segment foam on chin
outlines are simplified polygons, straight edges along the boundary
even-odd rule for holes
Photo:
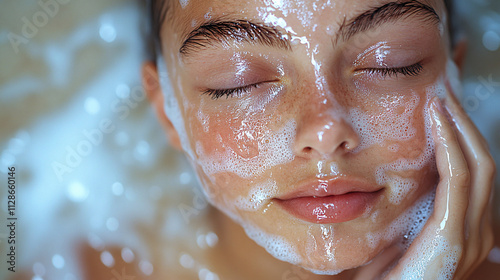
[[[283,261],[293,264],[301,263],[301,257],[297,253],[294,247],[290,244],[282,237],[277,236],[266,233],[260,229],[256,227],[249,225],[242,225],[248,237],[256,242],[257,244],[266,249],[266,251],[276,258]]]

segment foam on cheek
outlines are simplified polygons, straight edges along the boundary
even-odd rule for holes
[[[412,127],[413,121],[413,113],[420,100],[419,95],[413,95],[410,101],[405,104],[404,111],[399,115],[397,111],[399,108],[395,106],[390,108],[386,113],[374,116],[363,112],[359,109],[355,108],[349,110],[348,115],[352,125],[361,139],[361,143],[352,152],[357,152],[375,144],[383,145],[384,141],[391,140],[401,141],[410,139],[414,137],[416,133],[416,129]]]
[[[438,277],[433,279],[444,280],[453,279],[453,276],[456,269],[461,251],[461,247],[459,245],[451,246],[445,237],[439,234],[439,232],[430,232],[429,237],[424,239],[420,246],[413,256],[409,259],[404,267],[402,274],[402,279],[423,279],[428,268],[440,255],[443,259],[442,262],[443,266],[439,272]]]
[[[392,203],[397,205],[400,204],[403,199],[416,189],[418,185],[416,181],[412,179],[408,179],[399,177],[395,177],[394,179],[389,182],[390,189],[392,190],[391,194],[389,197],[389,201]]]
[[[261,208],[266,201],[273,197],[277,194],[278,186],[277,188],[276,182],[269,180],[263,184],[259,184],[251,189],[247,197],[240,196],[236,199],[235,206],[241,210],[248,211],[255,211]]]
[[[366,237],[370,247],[374,248],[379,245],[381,241],[385,240],[386,241],[395,240],[400,237],[401,244],[405,249],[408,248],[415,238],[421,231],[428,218],[431,216],[434,206],[435,191],[432,191],[421,198],[410,208],[404,213],[396,219],[386,228],[380,232],[372,233],[368,233]]]
[[[231,172],[245,179],[250,179],[263,174],[267,170],[272,167],[292,161],[294,157],[292,146],[296,131],[296,121],[290,120],[286,125],[276,132],[265,133],[263,137],[258,142],[258,154],[251,158],[244,158],[229,147],[221,143],[221,149],[211,155],[206,154],[200,142],[196,142],[196,152],[199,158],[199,162],[206,174],[210,175],[223,172]]]
[[[413,179],[403,178],[397,175],[390,175],[387,171],[398,172],[413,170],[420,170],[430,163],[434,156],[434,143],[432,139],[430,118],[425,117],[424,122],[426,137],[426,141],[424,150],[420,156],[414,159],[401,158],[391,163],[377,167],[375,174],[378,185],[389,185],[390,187],[389,201],[395,204],[398,204],[419,186]],[[426,100],[424,108],[423,116],[428,116],[428,105],[431,99],[435,95],[436,86],[429,88],[426,95]]]
[[[257,244],[266,249],[266,251],[276,258],[283,261],[288,262],[292,264],[296,264],[301,263],[301,258],[297,253],[294,247],[288,243],[285,239],[281,237],[268,234],[257,228],[249,225],[243,225],[244,229],[248,237],[255,241]]]
[[[180,109],[179,102],[176,97],[170,80],[168,74],[165,63],[162,57],[163,56],[159,56],[157,61],[158,71],[160,79],[160,84],[165,101],[164,102],[164,110],[167,116],[172,123],[179,136],[181,144],[183,149],[192,160],[194,159],[194,155],[192,150],[189,144],[190,142],[187,136],[184,120]],[[182,86],[178,82],[180,92],[182,92]],[[182,99],[182,95],[180,98]]]

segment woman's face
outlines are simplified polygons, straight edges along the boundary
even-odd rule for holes
[[[412,1],[280,0],[228,1],[186,0],[172,3],[161,33],[164,63],[168,66],[169,85],[164,83],[166,113],[173,125],[211,203],[243,226],[248,235],[277,258],[299,265],[318,273],[330,274],[364,264],[392,243],[410,241],[431,210],[432,191],[437,180],[433,146],[426,108],[430,99],[442,89],[448,63],[445,9],[441,1]]]

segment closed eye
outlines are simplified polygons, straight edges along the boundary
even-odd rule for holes
[[[202,95],[207,95],[211,97],[211,99],[215,100],[225,96],[227,98],[226,99],[230,97],[239,97],[246,94],[250,93],[252,89],[257,88],[258,88],[264,84],[269,83],[276,82],[279,80],[269,80],[239,87],[226,89],[205,89],[202,93]]]
[[[401,74],[401,75],[411,77],[417,76],[422,72],[423,68],[423,67],[420,62],[409,66],[392,68],[386,67],[388,68],[368,68],[357,70],[359,71],[363,71],[369,74],[378,74],[384,77],[396,77]]]
[[[215,100],[220,98],[226,96],[226,99],[230,97],[236,96],[240,96],[249,92],[253,88],[258,88],[261,83],[255,83],[257,84],[253,84],[235,88],[225,89],[207,89],[201,94],[203,95],[207,95],[211,97],[211,99]]]

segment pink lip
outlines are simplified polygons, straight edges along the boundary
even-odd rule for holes
[[[352,220],[363,214],[367,208],[375,204],[382,191],[382,188],[368,184],[362,181],[356,179],[340,178],[334,178],[327,180],[322,180],[316,179],[303,184],[297,190],[277,198],[278,204],[291,214],[303,220],[313,223],[323,224],[330,223],[338,223]]]

